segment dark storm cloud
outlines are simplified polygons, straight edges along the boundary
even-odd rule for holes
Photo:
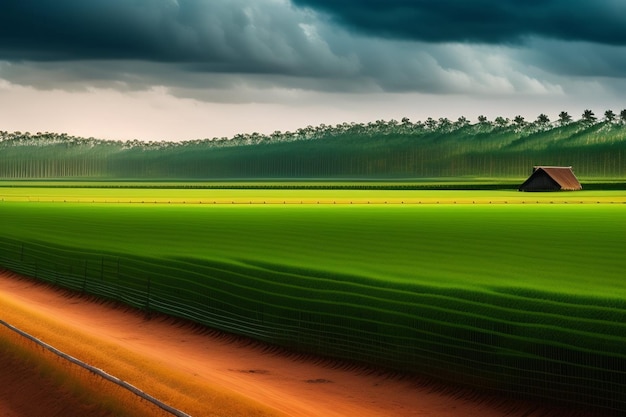
[[[315,63],[329,60],[319,48],[314,48],[300,24],[306,24],[306,13],[298,15],[301,21],[293,21],[293,7],[285,1],[207,0],[3,0],[0,4],[0,59],[8,61],[40,61],[129,60],[184,64],[205,72],[222,72],[304,74],[324,70],[323,66]]]
[[[48,89],[63,88],[68,89],[110,85],[118,89],[142,89],[152,85],[166,85],[191,91],[195,88],[231,88],[235,85],[249,84],[269,88],[273,86],[326,91],[417,90],[426,89],[435,91],[446,82],[438,80],[438,68],[429,54],[409,45],[391,45],[354,36],[338,27],[320,21],[318,15],[294,6],[287,0],[6,0],[0,3],[0,62],[0,76],[15,83]]]
[[[173,25],[178,21],[183,20],[182,16],[173,21],[166,17],[175,13],[174,3],[154,2],[157,7],[152,6],[149,1],[101,0],[88,1],[74,0],[10,0],[0,3],[0,50],[4,59],[47,60],[62,60],[122,58],[150,58],[160,60],[169,60],[182,57],[177,47],[177,40],[173,39],[165,45],[159,38],[164,38],[174,29]]]
[[[592,41],[619,44],[624,36],[625,1],[596,0],[594,10],[584,4],[559,0],[491,0],[421,0],[175,0],[0,0],[0,80],[41,89],[84,90],[94,87],[120,90],[146,90],[155,86],[167,88],[170,93],[206,101],[262,101],[273,94],[299,90],[354,93],[416,91],[435,94],[561,94],[561,74],[590,77],[609,74],[623,77],[623,47],[604,45],[594,50]],[[592,61],[579,54],[578,44],[586,44],[584,51],[595,54]],[[549,39],[549,37],[564,39],[585,38],[580,42]],[[577,65],[578,72],[559,64]],[[358,26],[369,37],[349,28]]]
[[[408,0],[293,0],[294,4],[328,12],[340,22],[366,33],[396,38],[437,42],[517,43],[526,37],[544,37],[553,39],[583,41],[615,45],[626,45],[626,2],[618,0]]]
[[[602,45],[586,42],[570,42],[566,44],[554,40],[534,39],[528,42],[528,48],[521,49],[514,51],[515,59],[521,62],[531,62],[536,66],[555,74],[577,77],[600,77],[606,79],[626,78],[626,46]]]

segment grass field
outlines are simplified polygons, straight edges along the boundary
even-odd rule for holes
[[[520,193],[516,191],[264,190],[222,190],[1,188],[0,265],[47,280],[120,300],[141,307],[190,318],[205,324],[303,350],[359,360],[497,390],[597,406],[609,410],[626,411],[626,280],[622,279],[626,268],[626,193],[618,191],[587,191],[571,193]]]
[[[271,205],[174,205],[43,203],[4,203],[0,210],[5,223],[1,235],[26,242],[44,242],[48,245],[101,252],[160,258],[187,258],[231,263],[257,262],[386,280],[444,286],[499,287],[528,287],[542,290],[593,295],[626,295],[626,281],[621,279],[626,260],[622,255],[626,241],[624,206],[607,204],[499,205],[480,204],[466,205],[443,204],[437,205]]]

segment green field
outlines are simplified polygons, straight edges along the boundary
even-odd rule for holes
[[[3,220],[2,236],[24,241],[85,250],[157,258],[180,257],[229,263],[262,262],[280,266],[317,269],[331,273],[351,274],[374,279],[441,286],[484,287],[526,287],[540,290],[582,294],[626,296],[626,280],[621,279],[626,262],[622,255],[626,241],[626,223],[623,205],[594,204],[562,205],[456,205],[452,204],[428,205],[319,205],[182,205],[35,203],[4,203],[0,210]]]
[[[183,204],[367,204],[449,204],[522,203],[526,204],[573,203],[577,204],[626,203],[626,191],[619,189],[610,191],[590,189],[572,193],[519,193],[514,184],[471,180],[451,179],[449,183],[436,184],[430,181],[410,182],[287,182],[263,183],[245,182],[197,183],[131,182],[13,182],[0,181],[0,202],[37,202]],[[454,189],[472,186],[479,189]],[[480,189],[496,185],[498,189]],[[453,189],[431,189],[446,186]],[[603,185],[610,181],[604,180]]]
[[[6,188],[0,188],[0,265],[65,286],[123,301],[134,306],[184,317],[215,327],[304,351],[357,360],[494,390],[595,406],[619,412],[626,410],[626,256],[626,194],[622,191],[587,191],[572,193],[520,193],[515,191],[285,190],[50,188]]]

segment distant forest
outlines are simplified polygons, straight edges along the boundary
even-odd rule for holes
[[[511,119],[500,117],[490,120],[481,115],[475,124],[463,116],[455,121],[443,118],[412,122],[408,119],[331,125],[309,126],[290,132],[240,134],[230,138],[202,139],[178,142],[111,141],[52,133],[0,132],[0,179],[186,179],[209,180],[232,179],[377,179],[455,177],[461,176],[519,178],[528,175],[534,165],[572,165],[577,175],[587,178],[620,178],[626,176],[626,109],[617,114],[609,110],[600,118],[587,109],[577,121],[564,111],[553,122],[543,113],[531,122],[519,115]]]

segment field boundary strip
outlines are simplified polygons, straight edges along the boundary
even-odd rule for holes
[[[100,369],[90,365],[61,351],[33,336],[8,323],[0,319],[0,324],[22,337],[49,351],[55,355],[96,375],[114,384],[151,403],[170,414],[177,417],[192,417],[192,416],[170,406],[155,398],[129,383],[122,380]]]
[[[373,205],[542,205],[565,204],[575,205],[620,204],[626,204],[626,196],[609,200],[605,199],[596,199],[586,197],[582,199],[508,199],[454,199],[448,198],[434,199],[408,199],[392,201],[382,199],[358,200],[333,200],[323,199],[315,200],[293,199],[276,201],[260,200],[253,199],[249,200],[243,199],[235,201],[229,200],[178,200],[170,201],[148,200],[126,200],[120,199],[116,200],[106,199],[68,199],[62,200],[39,198],[37,200],[24,198],[0,198],[0,202],[43,203],[72,204],[146,205],[199,205],[210,206],[223,205],[227,206],[270,205],[342,205],[346,206]]]

